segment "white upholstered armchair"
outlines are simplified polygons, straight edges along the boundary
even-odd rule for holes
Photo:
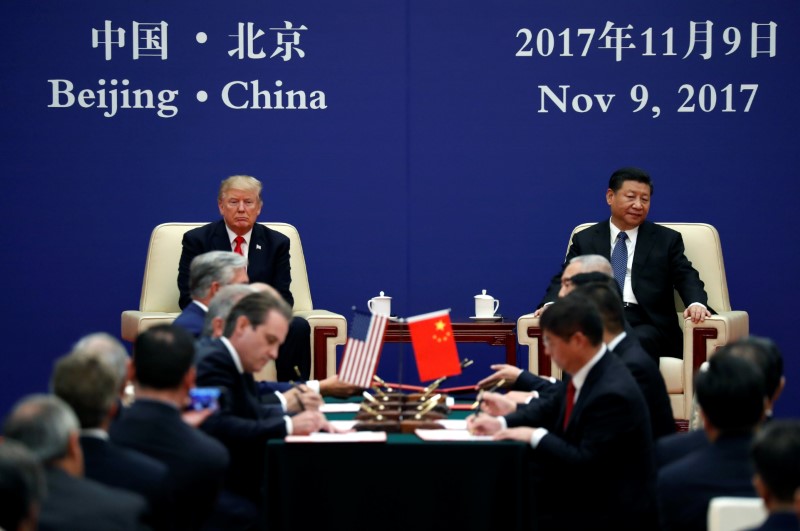
[[[123,312],[121,318],[121,338],[133,342],[140,332],[156,324],[171,323],[181,311],[178,305],[179,294],[177,285],[178,265],[182,248],[181,244],[184,233],[206,223],[166,223],[156,226],[151,236],[147,254],[139,310],[128,310]],[[264,223],[264,225],[285,235],[290,238],[290,263],[292,279],[290,289],[294,298],[294,315],[306,318],[311,328],[312,378],[320,379],[336,372],[336,345],[343,345],[346,340],[347,321],[344,316],[325,310],[313,308],[303,249],[297,229],[288,223]],[[274,362],[261,375],[263,379],[274,379]]]
[[[659,223],[681,233],[685,247],[685,254],[698,272],[707,292],[709,305],[719,313],[698,324],[683,319],[682,314],[685,308],[679,296],[675,293],[676,316],[684,332],[684,359],[661,358],[660,368],[666,383],[675,419],[690,420],[692,404],[694,375],[704,361],[718,348],[747,335],[749,330],[748,314],[743,311],[732,311],[729,296],[719,234],[713,226],[701,223]],[[517,329],[519,344],[528,346],[529,351],[528,362],[530,371],[540,375],[561,377],[560,371],[544,352],[538,318],[534,318],[532,313],[519,317]],[[570,243],[574,234],[589,227],[591,222],[575,227],[570,238]]]

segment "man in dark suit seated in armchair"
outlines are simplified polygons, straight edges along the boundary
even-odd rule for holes
[[[274,287],[291,307],[295,303],[290,288],[291,281],[290,262],[290,242],[287,237],[256,222],[262,208],[262,183],[252,176],[236,175],[223,180],[218,193],[218,207],[223,219],[189,231],[184,235],[177,282],[180,293],[179,306],[184,309],[191,301],[189,282],[191,261],[198,255],[213,250],[234,251],[248,259],[247,273],[250,282],[263,282]],[[289,332],[281,347],[279,360],[276,364],[278,381],[309,379],[311,365],[310,326],[304,318],[290,318]]]
[[[567,266],[573,257],[588,254],[599,254],[609,259],[612,264],[615,278],[620,286],[627,319],[645,350],[658,362],[659,356],[683,357],[683,336],[676,317],[674,294],[675,289],[686,306],[684,317],[700,323],[713,312],[707,305],[707,295],[699,275],[684,254],[684,246],[681,233],[646,220],[654,187],[647,172],[637,168],[622,168],[612,174],[605,197],[611,211],[611,219],[596,224],[574,235],[562,269]],[[540,308],[556,300],[561,286],[561,273],[554,276],[544,298],[539,304]]]

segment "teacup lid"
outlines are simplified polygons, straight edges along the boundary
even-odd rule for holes
[[[386,296],[384,291],[380,291],[379,294],[380,295],[374,298],[385,298],[389,299],[391,298],[390,296]]]
[[[485,288],[483,291],[482,289],[482,294],[475,295],[475,298],[480,299],[494,299],[492,296],[488,295],[487,294]]]

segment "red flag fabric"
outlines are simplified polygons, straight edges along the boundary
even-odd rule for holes
[[[441,377],[452,376],[461,374],[461,367],[457,351],[448,310],[443,310],[408,318],[407,320],[420,380],[424,381],[433,380]]]

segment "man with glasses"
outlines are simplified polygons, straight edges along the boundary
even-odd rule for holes
[[[291,279],[290,266],[290,242],[287,236],[256,222],[263,205],[261,197],[262,183],[252,176],[234,175],[222,181],[218,194],[218,208],[223,219],[189,231],[184,235],[179,269],[178,282],[181,309],[191,302],[189,282],[191,261],[197,256],[212,250],[233,251],[248,259],[247,272],[250,282],[263,282],[275,288],[289,305],[293,306],[294,299],[290,290]],[[280,355],[276,364],[278,381],[309,379],[311,363],[310,342],[310,327],[304,319],[296,317],[291,320],[288,335],[280,350]]]

